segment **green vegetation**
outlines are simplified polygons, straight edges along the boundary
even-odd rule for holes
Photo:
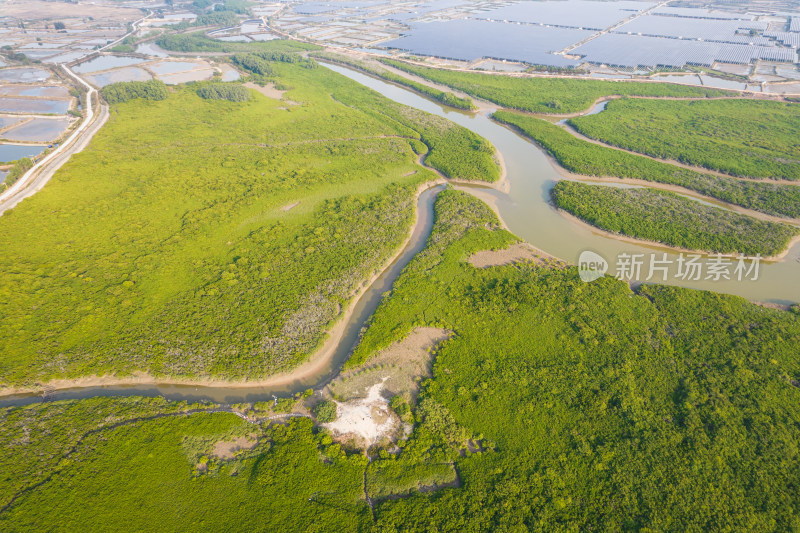
[[[545,149],[567,170],[584,175],[604,177],[609,176],[650,181],[679,186],[729,203],[768,214],[792,218],[800,218],[800,187],[778,184],[747,181],[705,174],[588,142],[577,138],[555,124],[533,117],[505,111],[499,111],[492,114],[495,120],[513,126]]]
[[[117,104],[129,101],[134,99],[159,100],[165,100],[169,94],[166,84],[159,80],[153,79],[146,81],[141,81],[119,82],[105,86],[101,91],[102,97],[110,104]]]
[[[410,437],[398,442],[399,452],[371,450],[371,463],[360,453],[350,453],[304,418],[294,418],[285,425],[247,422],[228,413],[175,414],[188,409],[210,410],[210,406],[169,405],[161,400],[109,399],[49,403],[0,411],[0,421],[7,430],[0,438],[11,506],[0,511],[0,528],[5,530],[56,529],[91,531],[125,528],[139,530],[230,529],[299,531],[724,530],[791,530],[799,521],[800,495],[790,488],[800,483],[800,403],[798,399],[800,316],[753,305],[741,298],[672,287],[644,285],[636,292],[610,276],[584,284],[574,268],[554,268],[531,263],[476,269],[465,260],[477,250],[500,249],[516,241],[485,204],[467,194],[448,189],[437,198],[435,226],[426,248],[409,264],[375,314],[349,366],[355,366],[419,325],[444,327],[456,334],[437,348],[432,378],[423,381],[416,407],[394,398],[391,406],[416,424]],[[252,444],[230,455],[224,443],[244,438]]]
[[[476,107],[470,98],[461,98],[450,92],[441,91],[379,67],[375,66],[363,61],[359,61],[340,54],[336,54],[325,52],[314,52],[313,56],[320,59],[342,64],[359,70],[382,79],[405,86],[419,93],[445,105],[459,109],[472,110]]]
[[[251,95],[249,90],[239,84],[227,83],[206,83],[197,88],[197,93],[200,97],[205,99],[226,100],[234,102],[244,102],[250,100]]]
[[[411,462],[406,459],[378,461],[371,463],[367,471],[367,490],[372,500],[379,500],[391,497],[406,496],[422,490],[432,490],[454,484],[458,478],[452,463]]]
[[[800,180],[800,148],[798,141],[800,118],[800,104],[744,99],[701,101],[658,101],[635,99],[623,99],[610,102],[603,113],[570,119],[570,124],[584,135],[617,146],[660,158],[674,159],[686,163],[744,177]]]
[[[271,76],[275,73],[269,62],[252,53],[237,53],[232,56],[232,62],[239,67],[260,76]]]
[[[516,239],[502,230],[487,207],[465,193],[443,192],[436,203],[437,222],[427,248],[408,266],[374,316],[354,357],[362,361],[419,325],[443,327],[457,333],[438,348],[432,379],[424,384],[421,396],[431,398],[448,411],[455,423],[481,438],[481,451],[454,459],[463,486],[377,504],[377,525],[384,530],[492,531],[509,530],[759,530],[790,529],[798,523],[799,493],[786,489],[800,481],[798,440],[800,434],[798,393],[800,321],[794,314],[754,306],[741,298],[664,286],[644,285],[635,293],[624,283],[608,277],[586,284],[579,279],[576,268],[561,269],[520,264],[476,270],[465,259],[474,251],[505,246]]]
[[[137,41],[137,37],[130,35],[123,39],[121,43],[111,48],[111,52],[124,53],[130,53],[135,52],[135,45]]]
[[[645,96],[656,97],[706,97],[731,95],[731,93],[714,89],[673,84],[625,82],[536,77],[524,78],[490,74],[463,72],[419,66],[390,59],[379,59],[384,63],[441,84],[449,86],[475,97],[491,101],[503,107],[541,113],[568,113],[586,110],[599,98],[611,95]]]
[[[4,477],[13,476],[13,486],[4,481],[3,504],[18,495],[12,506],[0,512],[0,529],[7,531],[53,530],[74,531],[112,531],[121,529],[143,531],[230,530],[233,523],[236,530],[346,531],[367,529],[371,516],[363,495],[363,480],[367,459],[358,455],[348,456],[323,433],[314,434],[308,419],[294,419],[285,426],[249,423],[229,413],[197,412],[188,416],[173,414],[187,407],[158,400],[132,399],[97,399],[74,402],[61,402],[0,411],[4,429],[0,441],[4,454]],[[237,439],[258,440],[254,447],[227,454],[222,451]]]
[[[0,218],[0,233],[16,236],[0,242],[0,267],[4,273],[0,288],[0,344],[3,348],[0,384],[29,383],[60,377],[141,371],[157,375],[240,378],[253,378],[291,369],[315,350],[363,281],[373,275],[401,245],[413,220],[415,190],[436,175],[418,165],[418,157],[427,154],[427,163],[456,178],[491,181],[499,176],[491,145],[471,132],[443,119],[396,104],[329,70],[272,61],[277,79],[296,88],[287,95],[297,106],[253,92],[248,103],[201,99],[192,86],[177,89],[165,100],[134,99],[114,105],[111,119],[86,148],[60,169],[44,189]]]
[[[242,0],[224,0],[223,4],[217,4],[215,7],[215,11],[219,12],[224,11],[228,11],[243,15],[249,15],[250,13],[249,8],[253,3],[248,1]]]
[[[561,180],[553,189],[553,200],[558,207],[603,230],[636,238],[663,243],[675,247],[730,254],[773,256],[781,253],[800,230],[792,226],[757,220],[748,216],[704,205],[670,192],[647,189],[622,189]]]
[[[170,26],[173,29],[179,31],[194,27],[215,26],[219,26],[228,27],[237,25],[240,22],[236,12],[224,10],[222,11],[215,11],[198,15],[194,20],[181,22]]]
[[[326,400],[316,405],[313,412],[318,422],[323,423],[327,423],[335,421],[337,417],[337,406],[334,401]]]
[[[282,40],[278,39],[264,42],[245,43],[239,42],[224,42],[207,37],[202,31],[188,34],[169,34],[161,36],[156,42],[158,46],[166,50],[182,52],[212,52],[229,53],[263,51],[269,51],[290,53],[322,49],[319,46],[292,40]]]
[[[31,168],[33,167],[34,163],[32,159],[26,157],[16,161],[8,172],[5,179],[1,185],[0,183],[0,191],[1,191],[9,187],[14,183]]]

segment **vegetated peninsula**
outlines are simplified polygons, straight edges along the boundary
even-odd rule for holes
[[[0,380],[4,386],[89,375],[139,372],[184,378],[250,380],[291,369],[314,352],[356,292],[396,252],[407,235],[414,217],[416,190],[439,176],[417,164],[419,159],[452,179],[495,181],[500,175],[491,145],[468,130],[446,120],[392,102],[310,60],[293,61],[279,40],[258,82],[277,81],[288,91],[281,101],[250,90],[248,102],[201,98],[204,85],[167,90],[159,81],[108,86],[103,92],[112,101],[110,122],[96,135],[90,146],[61,168],[45,189],[0,218],[0,230],[11,237],[0,242],[0,262],[6,274],[2,289],[0,342],[5,348]],[[291,211],[280,208],[297,203]]]
[[[785,224],[758,220],[745,215],[705,205],[671,192],[645,188],[625,189],[567,181],[561,181],[555,185],[552,194],[555,205],[588,223],[606,231],[648,241],[652,241],[683,249],[726,254],[769,257],[779,255],[800,232],[798,228]]]
[[[592,143],[576,138],[564,129],[547,121],[531,116],[503,110],[493,113],[492,118],[502,123],[512,126],[544,148],[564,168],[577,174],[600,177],[614,177],[641,181],[643,185],[654,182],[677,186],[728,203],[775,216],[790,218],[800,218],[800,187],[789,185],[751,181],[703,173]]]
[[[800,150],[797,144],[797,126],[800,121],[800,104],[796,103],[742,99],[683,101],[658,101],[642,99],[623,99],[610,102],[601,114],[573,118],[568,122],[584,135],[617,146],[656,157],[676,160],[741,177],[794,180],[800,179]]]
[[[490,101],[505,108],[541,113],[571,113],[584,111],[600,98],[613,95],[659,97],[694,97],[698,98],[731,96],[735,93],[715,89],[663,83],[617,82],[598,80],[586,80],[552,77],[517,77],[433,68],[391,59],[380,59],[386,64],[437,83],[449,86],[475,97]]]

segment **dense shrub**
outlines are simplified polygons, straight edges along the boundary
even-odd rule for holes
[[[110,84],[101,90],[102,97],[110,104],[122,103],[137,98],[152,100],[163,100],[167,98],[169,94],[166,84],[159,80],[153,79],[154,80],[142,81],[121,82]]]
[[[337,406],[335,402],[330,400],[325,400],[316,405],[313,410],[314,415],[320,423],[326,423],[333,422],[337,417]]]
[[[225,100],[236,102],[242,102],[250,100],[250,93],[246,88],[238,84],[216,83],[210,83],[202,86],[197,89],[197,94],[204,99]]]
[[[788,225],[757,220],[749,216],[705,205],[670,192],[650,189],[622,189],[562,180],[553,188],[553,197],[557,206],[595,226],[611,232],[682,248],[714,252],[769,256],[779,254],[799,231]]]

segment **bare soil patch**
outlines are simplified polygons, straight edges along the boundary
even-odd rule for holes
[[[249,436],[241,436],[229,441],[219,441],[214,446],[213,455],[221,459],[232,459],[237,451],[254,448],[257,444],[257,438],[251,435]]]
[[[383,440],[390,437],[400,425],[400,421],[390,408],[387,400],[382,393],[386,378],[367,389],[365,398],[361,398],[345,402],[337,402],[337,420],[322,425],[328,429],[336,436],[337,440],[354,441],[360,447],[366,448]]]
[[[299,103],[288,100],[284,100],[283,95],[288,91],[284,91],[276,89],[274,84],[271,83],[264,86],[249,82],[244,84],[245,87],[255,90],[269,98],[279,100],[289,105],[299,105]]]
[[[327,387],[327,391],[338,398],[351,399],[360,397],[375,384],[382,384],[385,396],[390,397],[401,394],[413,402],[416,396],[420,379],[431,375],[434,347],[450,337],[451,333],[441,328],[420,327],[415,329],[400,341],[394,343],[370,359],[367,364],[358,369],[343,373]]]
[[[468,262],[477,268],[485,268],[510,264],[520,262],[531,262],[539,266],[548,266],[561,265],[562,261],[538,249],[527,243],[517,243],[505,249],[499,250],[489,250],[476,252],[468,258]]]

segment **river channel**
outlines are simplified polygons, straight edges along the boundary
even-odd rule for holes
[[[488,114],[460,112],[445,107],[405,89],[342,66],[325,64],[325,66],[375,90],[394,101],[444,117],[469,129],[489,140],[504,158],[510,187],[508,194],[486,186],[458,186],[491,204],[512,232],[545,252],[574,263],[582,251],[590,250],[601,255],[613,266],[618,254],[657,254],[659,259],[665,251],[669,260],[677,261],[677,255],[657,246],[645,246],[618,241],[582,224],[566,219],[550,203],[550,191],[563,174],[549,157],[533,143],[488,118]],[[358,340],[359,333],[403,268],[424,246],[433,224],[433,204],[443,185],[423,191],[418,200],[418,222],[408,243],[395,262],[369,287],[358,301],[345,326],[344,333],[326,363],[313,373],[279,386],[208,386],[148,384],[85,387],[59,390],[49,395],[48,399],[71,399],[101,396],[163,396],[170,399],[195,400],[211,400],[222,403],[263,401],[311,388],[320,388],[336,376]],[[760,264],[758,280],[728,281],[684,281],[668,277],[667,283],[734,294],[761,302],[790,303],[800,302],[800,263],[796,260],[800,251],[798,242],[782,262]],[[43,400],[37,393],[0,397],[0,406],[29,404]]]

